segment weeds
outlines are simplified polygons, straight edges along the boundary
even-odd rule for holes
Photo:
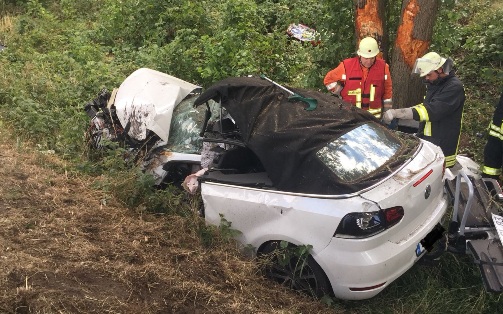
[[[238,230],[231,228],[232,223],[229,221],[225,219],[223,214],[219,214],[220,218],[220,223],[219,228],[218,228],[222,237],[225,241],[230,241],[234,239],[242,233]]]

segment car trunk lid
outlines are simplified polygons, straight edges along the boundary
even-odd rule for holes
[[[443,179],[444,165],[444,156],[439,148],[430,143],[423,141],[417,153],[409,162],[386,180],[373,188],[360,195],[375,202],[383,209],[399,206],[403,207],[404,211],[404,216],[398,224],[392,227],[394,232],[390,233],[389,241],[399,244],[414,235],[433,219],[438,209],[438,203],[444,201]]]

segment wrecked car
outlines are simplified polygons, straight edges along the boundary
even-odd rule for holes
[[[141,168],[145,172],[152,174],[156,185],[161,187],[167,184],[181,185],[186,176],[200,169],[201,159],[200,152],[203,144],[201,134],[211,117],[208,117],[206,108],[196,108],[192,105],[201,92],[200,87],[164,73],[146,68],[141,68],[135,71],[122,82],[120,86],[112,91],[104,90],[93,100],[85,104],[84,109],[90,119],[89,127],[86,133],[90,148],[97,150],[103,150],[114,146],[109,143],[115,143],[126,150],[125,159]]]
[[[318,297],[330,295],[343,299],[365,299],[375,296],[410,268],[429,251],[444,232],[440,222],[448,204],[443,188],[444,157],[439,147],[409,134],[392,131],[384,126],[370,114],[324,93],[299,89],[289,90],[271,81],[258,77],[227,78],[208,88],[195,101],[196,108],[211,101],[218,102],[231,117],[219,125],[225,128],[212,133],[202,140],[221,144],[211,166],[198,179],[204,206],[203,213],[207,224],[220,225],[223,219],[241,234],[236,239],[245,246],[254,248],[253,255],[268,256],[285,248],[297,253],[299,248],[306,248],[303,254],[278,253],[267,271],[268,276],[291,287]],[[316,108],[307,109],[303,98],[317,101]]]
[[[90,148],[100,151],[122,147],[126,153],[124,157],[153,176],[158,186],[184,183],[187,190],[194,192],[199,186],[203,201],[200,211],[209,225],[227,224],[239,233],[237,240],[259,257],[273,257],[266,274],[274,280],[317,297],[329,295],[344,299],[365,299],[375,296],[422,258],[437,258],[445,251],[471,255],[479,267],[486,289],[491,292],[503,292],[503,247],[499,236],[503,233],[502,207],[503,193],[495,180],[481,178],[479,166],[468,158],[458,155],[456,166],[444,169],[444,156],[439,148],[410,134],[390,130],[371,115],[324,93],[298,89],[289,90],[264,77],[230,78],[217,83],[204,92],[200,87],[158,71],[143,68],[134,72],[116,89],[110,92],[105,90],[83,107],[91,120],[86,134]],[[446,237],[440,222],[450,201],[454,209]]]

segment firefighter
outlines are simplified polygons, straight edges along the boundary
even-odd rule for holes
[[[426,90],[426,94],[422,103],[409,108],[397,109],[389,109],[383,116],[383,122],[389,125],[394,118],[401,119],[413,119],[420,122],[418,136],[433,143],[441,147],[446,159],[446,166],[451,167],[456,163],[456,159],[461,131],[463,108],[465,100],[465,92],[462,82],[456,77],[453,68],[453,61],[449,58],[444,58],[435,52],[429,52],[422,57],[417,59],[413,69],[413,73],[419,74],[420,77],[425,77]]]
[[[342,97],[343,100],[353,104],[357,107],[367,110],[377,118],[381,118],[381,109],[385,110],[392,107],[392,82],[388,64],[382,59],[378,57],[379,49],[377,41],[371,37],[366,37],[360,41],[357,56],[343,60],[336,68],[328,72],[324,79],[324,84],[329,91],[335,95]]]
[[[488,136],[484,151],[484,164],[482,170],[484,177],[488,177],[498,179],[502,172],[503,158],[503,91],[494,112],[492,121],[489,125],[488,130]]]

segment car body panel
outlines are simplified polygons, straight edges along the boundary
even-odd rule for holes
[[[202,182],[201,187],[202,195],[205,206],[205,218],[208,223],[214,225],[220,225],[220,214],[225,219],[232,222],[232,228],[241,232],[239,241],[246,245],[250,244],[256,249],[264,243],[271,240],[283,240],[297,245],[308,244],[313,246],[313,252],[321,251],[329,244],[340,221],[347,213],[360,210],[365,200],[357,196],[339,198],[335,204],[333,198],[314,198],[300,194],[241,187],[239,186],[209,182]]]
[[[331,284],[335,296],[342,299],[355,300],[365,299],[373,297],[383,290],[409,269],[421,258],[425,251],[418,256],[416,252],[418,245],[441,219],[444,215],[448,204],[446,198],[441,198],[424,222],[404,241],[397,243],[389,241],[379,241],[378,238],[384,239],[393,233],[393,229],[388,230],[379,235],[374,239],[359,239],[359,240],[336,238],[321,252],[313,255],[315,259],[326,272]],[[378,288],[361,291],[351,291],[350,288],[362,288],[382,285]]]
[[[174,107],[178,104],[188,95],[192,92],[202,88],[198,86],[161,72],[146,68],[140,68],[127,77],[119,87],[115,97],[115,103],[118,118],[123,126],[130,124],[128,135],[137,140],[145,140],[147,136],[147,131],[151,130],[163,140],[168,142],[172,115]]]
[[[284,89],[259,78],[231,78],[218,82],[196,98],[192,92],[199,87],[153,70],[141,68],[125,80],[115,95],[114,103],[124,131],[128,132],[137,151],[147,142],[142,170],[152,174],[159,186],[166,178],[182,180],[188,175],[194,176],[196,171],[204,207],[204,217],[208,224],[217,226],[228,223],[230,228],[241,232],[236,238],[244,246],[252,245],[255,255],[270,243],[284,241],[299,246],[310,246],[309,252],[328,278],[335,296],[344,299],[362,299],[374,296],[411,267],[424,253],[419,244],[441,220],[448,205],[443,189],[444,157],[439,147],[411,135],[389,130],[369,113],[323,93],[293,88],[296,93],[318,100],[315,110],[306,110],[305,104],[297,97],[292,102]],[[97,136],[107,135],[113,123],[106,122],[107,114],[100,115],[102,120],[92,118],[94,110],[89,110]],[[396,206],[403,207],[403,217],[394,225],[385,221],[384,210]],[[356,228],[366,229],[367,217],[372,217],[381,227],[366,233],[352,233],[351,229],[338,228],[346,223]],[[198,171],[203,163],[208,166],[207,172]],[[118,134],[110,132],[111,139]]]
[[[414,233],[416,229],[421,227],[428,216],[434,211],[435,205],[445,197],[443,189],[444,158],[440,148],[424,141],[423,144],[417,155],[404,167],[397,172],[391,177],[372,189],[362,193],[363,197],[378,203],[381,208],[390,208],[394,206],[403,206],[405,214],[403,218],[399,223],[401,225],[393,235],[390,235],[390,241],[397,243],[404,241]]]

